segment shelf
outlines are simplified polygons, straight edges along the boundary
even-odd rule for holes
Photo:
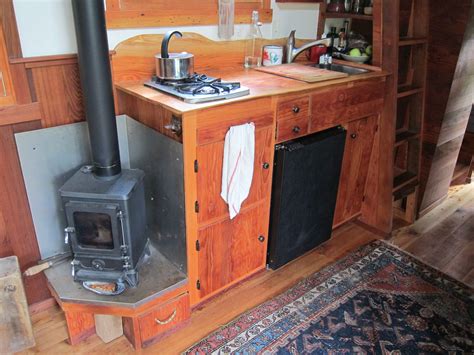
[[[426,37],[403,37],[399,39],[399,46],[405,46],[416,45],[427,44],[428,41]]]
[[[425,89],[421,87],[405,86],[399,86],[398,91],[397,98],[401,98],[418,94],[418,93],[422,93],[424,90]]]
[[[326,12],[325,18],[343,18],[355,19],[360,20],[371,21],[373,20],[373,16],[371,15],[367,15],[348,13],[342,13]]]
[[[396,134],[395,147],[397,147],[406,142],[412,139],[418,139],[420,136],[419,132],[403,131]]]
[[[409,171],[407,171],[395,176],[394,180],[393,189],[393,193],[397,192],[399,190],[405,186],[412,183],[416,182],[418,179],[417,174],[414,173]]]

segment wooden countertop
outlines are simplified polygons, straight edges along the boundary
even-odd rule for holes
[[[378,68],[364,65],[352,65],[354,66],[366,68],[373,71],[368,73],[360,74],[337,79],[324,81],[315,83],[308,83],[262,72],[251,69],[239,68],[228,70],[221,70],[217,69],[206,72],[207,76],[220,77],[224,81],[237,81],[251,90],[249,95],[227,100],[222,100],[197,104],[189,104],[179,99],[172,96],[144,86],[143,81],[125,82],[116,83],[116,88],[121,91],[138,97],[152,103],[160,105],[173,112],[174,114],[181,115],[189,112],[227,104],[233,102],[237,102],[254,99],[262,97],[295,93],[300,93],[311,90],[324,89],[334,85],[350,83],[377,78],[385,77],[389,74],[383,71]],[[347,66],[347,61],[343,63]]]

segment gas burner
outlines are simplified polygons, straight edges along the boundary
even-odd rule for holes
[[[145,83],[145,85],[181,98],[186,102],[191,103],[195,103],[226,99],[247,95],[249,94],[249,90],[245,87],[241,87],[240,83],[236,82],[224,82],[219,78],[208,77],[206,74],[195,74],[188,78],[181,80],[163,80],[154,75],[150,81]]]

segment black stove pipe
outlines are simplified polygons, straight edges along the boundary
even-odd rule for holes
[[[94,174],[98,177],[110,178],[119,175],[121,170],[116,120],[114,105],[112,82],[107,35],[105,21],[104,0],[72,0],[73,11],[77,43],[80,74],[86,117],[88,123],[94,170]]]

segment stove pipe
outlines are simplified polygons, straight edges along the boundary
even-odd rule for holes
[[[119,175],[121,170],[116,120],[113,95],[112,82],[107,35],[105,21],[104,0],[72,0],[75,28],[77,41],[80,76],[86,116],[88,123],[94,170],[94,174],[98,177],[110,178]]]

